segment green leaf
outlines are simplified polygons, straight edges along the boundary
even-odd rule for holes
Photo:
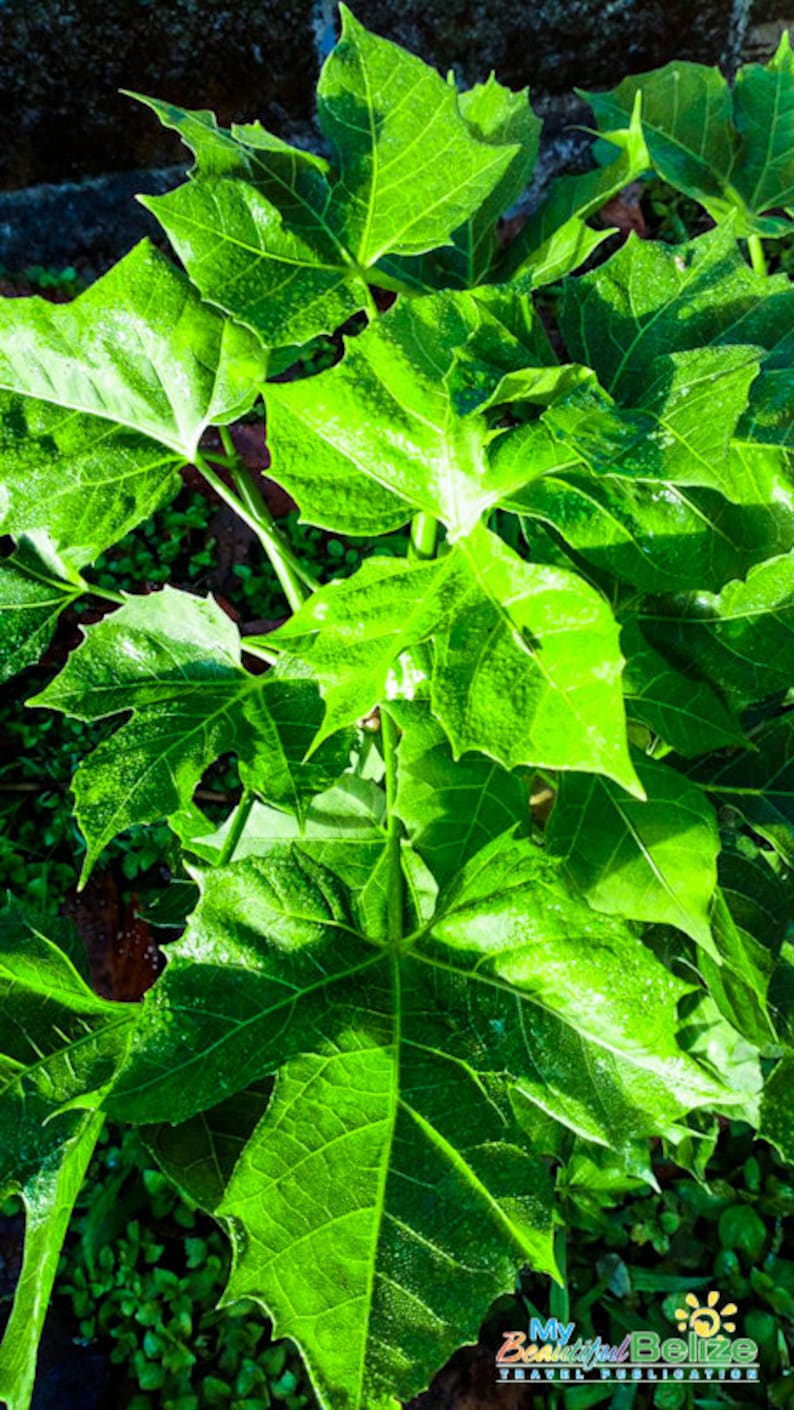
[[[400,302],[356,338],[348,340],[343,361],[314,377],[267,386],[269,436],[275,477],[298,499],[304,517],[325,527],[356,534],[383,532],[407,521],[415,508],[439,517],[455,534],[467,532],[504,489],[504,480],[489,468],[488,447],[493,438],[512,434],[492,427],[486,413],[493,404],[523,399],[544,404],[590,374],[579,369],[543,366],[549,358],[524,298],[504,291],[450,292]],[[521,480],[532,478],[532,467],[520,471]]]
[[[85,641],[50,685],[29,703],[54,708],[81,719],[95,720],[132,710],[132,718],[82,762],[74,778],[77,816],[89,846],[82,874],[85,878],[107,842],[130,825],[157,821],[187,805],[205,769],[223,753],[237,751],[243,783],[282,806],[300,809],[303,796],[329,781],[327,763],[333,777],[347,764],[346,741],[334,743],[308,768],[302,761],[320,723],[321,707],[315,688],[307,680],[251,676],[240,664],[240,639],[233,623],[211,599],[202,600],[167,587],[155,595],[128,598],[123,608],[87,630]]]
[[[536,288],[563,278],[579,266],[610,234],[609,228],[594,230],[586,225],[586,220],[601,210],[609,200],[643,173],[650,164],[640,121],[640,104],[638,100],[628,129],[611,134],[609,141],[621,151],[614,161],[581,174],[554,179],[546,197],[508,247],[499,265],[499,274],[519,284],[527,281]]]
[[[685,932],[710,953],[714,953],[708,910],[716,886],[719,840],[715,816],[703,792],[674,769],[649,759],[636,760],[637,773],[647,793],[647,802],[627,796],[606,779],[575,774],[563,776],[547,830],[548,843],[556,855],[564,857],[569,874],[596,909],[638,920],[670,924]]]
[[[236,1093],[225,1101],[177,1125],[165,1122],[142,1129],[143,1140],[162,1170],[178,1187],[183,1195],[208,1213],[213,1213],[222,1199],[236,1163],[266,1109],[272,1084],[263,1082]]]
[[[369,302],[366,282],[346,258],[332,231],[326,228],[322,202],[293,210],[291,225],[258,185],[230,177],[199,177],[161,196],[145,198],[142,203],[156,216],[203,297],[252,330],[269,347],[305,344],[319,334],[331,333]],[[309,177],[312,202],[323,192],[326,203],[330,194],[326,179],[312,168]]]
[[[791,1087],[794,1076],[794,1056],[787,1055],[780,1060],[766,1083],[761,1104],[761,1116],[759,1134],[774,1145],[785,1162],[791,1163],[794,1158],[794,1124],[792,1120]]]
[[[519,1084],[526,1111],[534,1104],[580,1134],[634,1161],[633,1137],[646,1126],[648,1110],[673,1128],[684,1106],[725,1101],[714,1078],[688,1059],[676,1070],[679,1057],[677,1007],[689,989],[654,957],[624,921],[596,914],[569,885],[559,864],[531,843],[502,836],[475,856],[442,898],[431,933],[454,951],[452,967],[522,991],[533,1004],[523,1038],[530,1064]],[[438,964],[449,965],[449,955],[436,954]],[[600,1107],[597,1092],[606,1099]]]
[[[517,155],[516,145],[479,141],[461,113],[456,90],[419,59],[393,44],[368,33],[341,4],[342,36],[324,66],[318,86],[318,119],[340,181],[332,192],[329,219],[360,266],[371,266],[388,253],[419,254],[449,241],[453,233],[484,203]]]
[[[776,212],[794,210],[794,159],[791,152],[791,129],[794,118],[794,72],[788,35],[784,33],[778,52],[768,65],[750,64],[740,68],[732,91],[719,69],[678,61],[654,72],[627,78],[611,93],[587,95],[601,128],[611,129],[631,115],[638,93],[642,99],[642,128],[653,167],[664,180],[701,203],[717,222],[738,215],[737,233],[777,237],[789,233],[791,225]]]
[[[303,344],[318,334],[331,333],[359,309],[373,307],[366,280],[378,284],[377,263],[387,256],[415,256],[457,239],[452,253],[468,267],[475,283],[487,260],[495,221],[535,160],[538,124],[523,93],[515,95],[495,84],[463,98],[431,68],[396,45],[368,33],[342,5],[342,35],[323,68],[318,90],[318,119],[332,156],[331,168],[309,154],[287,146],[256,125],[220,130],[210,114],[185,112],[162,103],[149,102],[163,123],[177,130],[197,156],[197,174],[173,192],[143,201],[159,220],[203,295],[254,330],[267,345]]]
[[[577,574],[524,562],[496,537],[480,526],[445,563],[446,619],[436,641],[431,690],[432,705],[457,754],[476,748],[509,768],[522,764],[564,769],[584,769],[603,773],[631,791],[641,793],[627,749],[620,683],[622,664],[616,624],[606,601]]]
[[[498,147],[513,145],[515,153],[498,183],[469,219],[453,233],[451,245],[445,245],[428,256],[416,258],[387,258],[381,262],[381,268],[423,291],[429,288],[472,288],[486,280],[496,255],[496,227],[498,219],[522,194],[532,177],[538,152],[541,123],[530,107],[528,89],[515,93],[499,84],[492,73],[485,84],[478,84],[459,95],[460,112],[473,136],[479,141]]]
[[[455,755],[478,749],[509,769],[521,764],[602,771],[631,790],[638,786],[628,754],[620,686],[621,658],[615,620],[601,596],[575,574],[524,562],[484,528],[478,528],[441,561],[423,564],[369,560],[352,578],[318,591],[269,641],[309,665],[327,702],[321,737],[402,692],[395,664],[408,649],[435,634],[430,696],[433,709],[447,733]]]
[[[776,957],[785,933],[787,902],[785,888],[762,857],[752,858],[725,848],[719,859],[719,885],[712,908],[712,932],[721,963],[700,952],[698,965],[721,1012],[737,1031],[761,1050],[776,1042],[776,1035],[770,1007],[770,985]]]
[[[566,451],[574,450],[592,473],[679,485],[700,486],[717,490],[730,499],[739,501],[754,493],[755,485],[746,483],[741,464],[731,458],[732,435],[748,402],[748,392],[759,366],[755,350],[741,347],[719,347],[671,354],[654,359],[647,369],[647,382],[634,410],[626,411],[607,405],[591,392],[581,391],[545,412],[543,420]]]
[[[236,1254],[226,1301],[252,1297],[267,1306],[277,1332],[299,1342],[323,1401],[360,1410],[390,1396],[409,1399],[461,1340],[475,1336],[484,1310],[500,1290],[510,1289],[521,1261],[551,1271],[550,1186],[542,1154],[556,1149],[558,1131],[585,1128],[590,1138],[635,1158],[638,1133],[678,1129],[678,1120],[692,1106],[732,1103],[721,1082],[677,1047],[677,1005],[688,991],[622,923],[598,916],[573,897],[557,865],[531,844],[503,837],[473,858],[448,894],[431,929],[397,950],[356,930],[357,899],[297,847],[262,859],[248,858],[206,876],[203,897],[183,939],[171,947],[167,971],[147,997],[132,1057],[107,1106],[131,1119],[182,1118],[205,1101],[278,1069],[272,1101],[235,1167],[218,1212],[227,1219]]]
[[[352,264],[327,218],[330,192],[327,163],[311,153],[290,146],[255,124],[220,129],[212,113],[186,110],[147,98],[138,98],[154,111],[163,124],[178,132],[197,159],[192,180],[161,197],[142,200],[164,228],[194,282],[205,297],[251,327],[269,345],[305,343],[318,333],[331,332],[368,302],[365,280]]]
[[[702,592],[663,603],[649,604],[642,612],[643,629],[652,641],[676,654],[679,660],[692,663],[697,672],[711,678],[740,701],[749,703],[790,686],[791,674],[788,658],[794,626],[794,553],[756,565],[744,579],[727,584],[719,595]]]
[[[0,1396],[12,1410],[28,1410],[35,1374],[37,1348],[69,1218],[103,1122],[101,1114],[58,1109],[77,1097],[82,1103],[108,1085],[122,1059],[134,1021],[130,1007],[108,1003],[93,995],[60,945],[49,938],[50,918],[28,917],[13,907],[0,912],[0,1197],[19,1193],[26,1213],[23,1263],[9,1320],[0,1347]],[[54,922],[53,932],[61,941],[63,922]]]
[[[193,458],[206,425],[231,421],[251,406],[266,370],[262,352],[251,336],[203,306],[186,278],[145,240],[114,268],[70,304],[54,304],[38,298],[0,301],[0,395],[0,467],[10,501],[1,527],[13,535],[46,531],[70,567],[81,567],[168,500],[176,489],[175,468]]]
[[[313,594],[294,616],[267,637],[269,645],[285,652],[289,658],[306,664],[321,688],[326,710],[320,738],[368,714],[381,700],[397,693],[400,684],[395,664],[409,648],[429,636],[442,611],[439,590],[448,575],[446,565],[374,557],[366,560],[348,580],[336,580]]]
[[[37,1158],[28,1160],[28,1173],[23,1183],[15,1172],[14,1188],[22,1196],[26,1225],[23,1261],[11,1311],[0,1346],[0,1397],[10,1410],[28,1410],[33,1393],[38,1348],[68,1224],[104,1121],[102,1115],[84,1115],[59,1119],[50,1137],[40,1137],[41,1112],[37,1112],[39,1126],[33,1129],[38,1140]],[[17,1122],[11,1124],[6,1111],[0,1116],[2,1140],[21,1139]],[[8,1106],[6,1082],[0,1077],[0,1104]],[[30,1140],[32,1131],[24,1132]]]
[[[234,849],[235,861],[248,856],[263,857],[296,841],[303,853],[331,870],[357,895],[363,922],[369,933],[378,936],[385,934],[385,884],[383,874],[386,856],[385,801],[383,790],[371,780],[345,773],[332,787],[313,796],[302,818],[255,802]],[[233,822],[233,815],[217,830],[196,806],[168,819],[185,846],[200,859],[216,864]]]
[[[465,753],[455,762],[446,734],[421,703],[395,700],[389,707],[403,730],[399,748],[398,786],[394,808],[405,826],[412,845],[425,860],[440,886],[455,876],[468,859],[500,833],[518,828],[526,833],[529,822],[529,789],[527,780],[478,753]]]
[[[79,577],[73,574],[54,551],[47,536],[34,533],[30,536],[22,535],[16,553],[0,562],[0,680],[5,680],[38,660],[53,636],[61,611],[79,596],[87,587]]]
[[[716,803],[734,808],[754,831],[769,841],[789,865],[794,861],[794,716],[787,715],[769,722],[752,734],[753,748],[721,758],[703,760],[691,774],[713,797]]]
[[[718,344],[760,346],[770,350],[790,335],[794,321],[794,293],[786,276],[767,278],[755,274],[740,257],[731,228],[716,229],[686,244],[671,246],[631,236],[614,256],[596,270],[565,283],[560,322],[570,356],[594,368],[601,382],[623,405],[634,405],[645,389],[649,369],[657,357],[705,348]]]
[[[770,457],[762,447],[741,454],[745,498],[754,502],[735,506],[713,491],[669,485],[658,485],[584,473],[570,449],[554,444],[543,426],[532,447],[538,478],[502,501],[507,507],[534,516],[556,529],[573,549],[598,570],[653,594],[705,589],[716,591],[734,577],[743,576],[754,564],[794,548],[794,495],[775,453]]]
[[[621,643],[626,659],[623,682],[627,713],[630,717],[643,723],[684,758],[707,754],[721,747],[747,743],[739,723],[713,687],[691,675],[685,675],[648,643],[636,618],[630,618],[622,627]]]

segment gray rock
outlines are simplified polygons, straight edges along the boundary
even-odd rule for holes
[[[367,26],[402,43],[442,69],[453,68],[469,84],[494,71],[499,79],[514,87],[529,83],[540,95],[566,94],[575,87],[612,87],[627,73],[644,71],[676,58],[731,65],[737,57],[749,13],[751,0],[601,0],[535,0],[534,4],[513,0],[491,0],[490,5],[471,0],[444,0],[423,4],[414,0],[357,0],[356,15]]]
[[[182,164],[161,169],[124,172],[77,182],[47,183],[0,193],[0,261],[8,270],[19,271],[30,265],[67,266],[79,255],[86,258],[98,272],[108,266],[146,235],[159,240],[162,233],[154,217],[134,200],[138,194],[159,195],[182,181],[186,168]]]
[[[305,123],[311,116],[316,67],[315,30],[310,0],[138,0],[0,0],[0,188],[75,178],[87,174],[153,166],[180,159],[177,139],[160,131],[153,115],[119,94],[121,87],[158,96],[187,106],[216,108],[223,121],[260,116],[277,125]]]
[[[156,166],[180,159],[175,137],[161,131],[151,115],[118,94],[120,88],[139,90],[189,106],[213,107],[222,119],[261,117],[286,135],[307,135],[319,58],[333,41],[335,6],[325,0],[167,0],[0,0],[0,189],[127,169]],[[529,82],[538,95],[560,95],[578,86],[612,85],[625,73],[651,67],[675,56],[729,64],[736,58],[751,0],[508,0],[359,0],[353,6],[362,22],[398,40],[444,70],[453,66],[466,83],[485,77],[491,69],[513,87]]]

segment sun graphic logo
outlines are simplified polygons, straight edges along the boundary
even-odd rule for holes
[[[701,1303],[695,1294],[689,1293],[685,1297],[686,1308],[676,1308],[675,1314],[679,1331],[683,1332],[690,1329],[703,1339],[717,1338],[721,1340],[727,1339],[721,1335],[721,1329],[732,1334],[735,1330],[735,1323],[728,1319],[738,1311],[736,1305],[728,1301],[721,1309],[719,1305],[720,1294],[713,1290],[708,1292],[705,1304]]]

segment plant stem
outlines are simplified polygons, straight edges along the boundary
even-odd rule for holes
[[[562,1280],[562,1286],[552,1281],[550,1291],[549,1312],[562,1324],[567,1325],[570,1315],[570,1304],[567,1277],[567,1254],[566,1231],[564,1224],[555,1228],[554,1239],[554,1255]]]
[[[431,292],[429,287],[419,284],[414,285],[397,277],[388,275],[376,267],[368,269],[365,273],[369,285],[382,290],[411,297],[415,297],[423,293]]]
[[[232,816],[230,827],[222,846],[218,858],[217,865],[222,866],[231,862],[249,817],[255,798],[254,792],[245,789]]]
[[[758,234],[751,234],[748,238],[748,250],[750,257],[753,270],[758,274],[765,276],[768,274],[766,259],[761,238]]]
[[[420,512],[414,516],[411,527],[411,557],[417,560],[429,560],[435,556],[437,542],[438,524],[436,519],[428,513]]]
[[[258,644],[256,638],[251,638],[243,637],[241,640],[241,647],[244,652],[263,660],[269,664],[273,665],[279,660],[278,653]]]
[[[113,603],[123,605],[127,602],[128,598],[122,594],[109,589],[105,589],[85,579],[88,593]]]
[[[198,469],[223,501],[228,504],[259,538],[278,578],[292,611],[297,611],[315,583],[282,537],[248,469],[240,461],[232,471],[237,494],[228,487],[202,454],[196,454],[195,461]]]
[[[225,453],[231,460],[236,462],[239,458],[229,427],[224,425],[216,427]]]
[[[387,819],[387,849],[389,861],[388,869],[387,914],[388,939],[396,946],[402,938],[402,926],[403,896],[401,862],[401,825],[395,810],[397,779],[397,756],[398,734],[397,728],[385,709],[381,707],[380,715],[382,744],[385,768]]]

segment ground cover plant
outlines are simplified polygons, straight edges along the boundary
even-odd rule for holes
[[[745,68],[733,89],[684,64],[593,99],[599,130],[592,172],[559,180],[510,246],[499,245],[495,225],[532,176],[540,128],[526,98],[491,81],[462,94],[414,57],[368,33],[343,9],[341,38],[321,74],[317,107],[328,158],[291,148],[255,124],[222,132],[209,114],[151,105],[190,145],[197,164],[183,187],[150,201],[184,268],[145,242],[70,304],[16,298],[1,305],[3,528],[16,542],[0,573],[4,669],[9,676],[39,661],[64,610],[87,597],[93,619],[64,665],[28,703],[108,730],[74,774],[75,816],[86,845],[83,880],[120,832],[166,820],[184,859],[176,910],[189,914],[162,975],[139,1005],[97,997],[69,922],[10,903],[0,927],[0,1188],[24,1201],[25,1259],[0,1354],[0,1397],[14,1410],[30,1404],[37,1344],[69,1216],[106,1118],[139,1127],[166,1175],[228,1232],[234,1256],[225,1302],[258,1302],[300,1349],[321,1404],[338,1410],[395,1405],[419,1392],[525,1267],[561,1279],[559,1225],[574,1172],[596,1199],[651,1177],[651,1141],[700,1178],[723,1120],[744,1120],[790,1161],[792,760],[789,644],[794,616],[794,515],[788,450],[794,416],[794,294],[787,276],[767,274],[765,250],[791,230],[789,160],[794,64],[786,41],[770,65]],[[274,631],[243,634],[214,598],[168,586],[132,594],[106,585],[107,551],[176,496],[187,463],[262,541],[291,613]],[[676,246],[631,238],[600,264],[592,216],[633,179],[651,169],[709,212],[714,228]],[[263,404],[274,479],[297,500],[303,520],[339,541],[348,571],[325,585],[281,534],[228,426]],[[220,824],[195,797],[207,769],[234,753],[242,797]],[[347,561],[343,540],[392,538],[405,529],[409,553]],[[729,156],[696,167],[695,139],[717,107]],[[666,82],[686,87],[689,127],[665,132]]]

